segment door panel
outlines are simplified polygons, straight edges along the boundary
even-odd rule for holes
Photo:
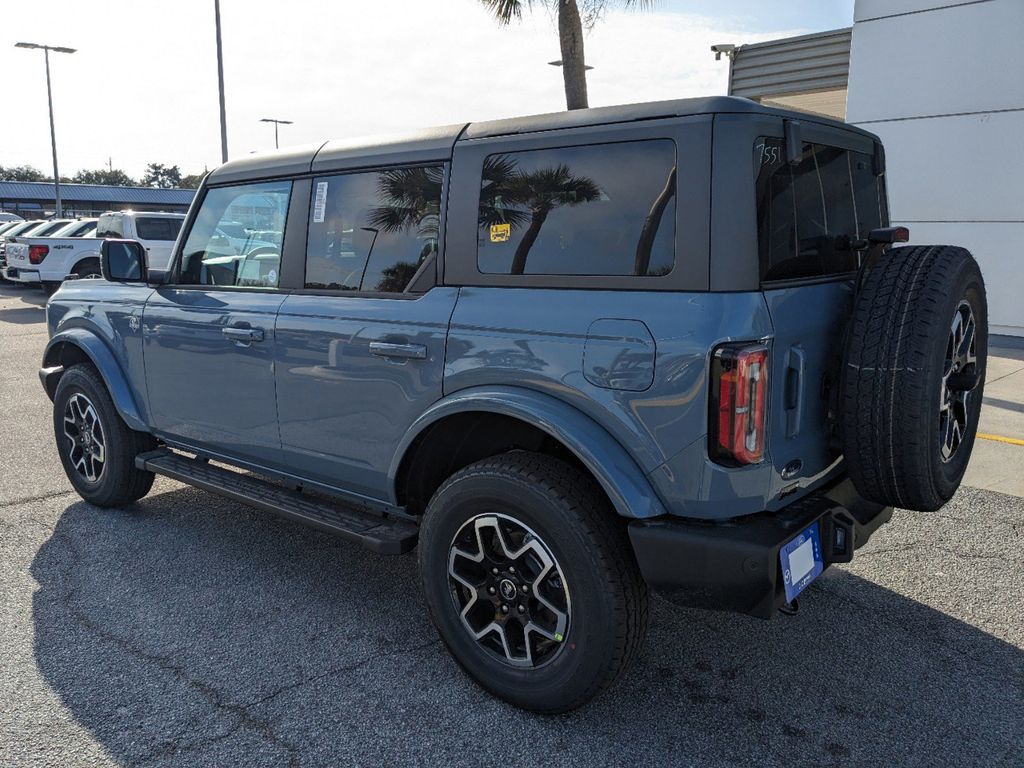
[[[195,446],[257,463],[274,464],[280,456],[280,441],[277,428],[273,351],[275,315],[285,296],[276,293],[170,288],[158,289],[147,302],[143,319],[145,365],[149,400],[156,428],[165,435]]]
[[[281,306],[276,327],[276,373],[280,430],[284,459],[294,473],[316,481],[380,499],[388,497],[387,473],[395,448],[417,416],[441,396],[446,334],[459,289],[438,286],[415,299],[364,296],[290,295]]]

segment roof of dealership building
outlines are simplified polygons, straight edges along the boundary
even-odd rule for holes
[[[164,189],[149,187],[95,185],[88,184],[61,183],[60,188],[62,200],[68,201],[106,202],[114,204],[167,205],[188,206],[191,202],[196,190],[188,189]],[[54,184],[47,182],[0,181],[0,200],[53,200],[55,196]]]

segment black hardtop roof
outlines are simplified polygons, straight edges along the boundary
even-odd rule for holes
[[[765,106],[744,97],[716,96],[593,108],[438,127],[391,134],[365,136],[248,155],[220,166],[209,173],[208,182],[216,184],[331,170],[447,160],[456,142],[535,132],[675,117],[727,113],[772,115],[805,121],[831,124],[862,134],[871,135],[854,126],[824,117]]]

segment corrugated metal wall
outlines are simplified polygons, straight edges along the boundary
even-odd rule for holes
[[[729,94],[755,99],[786,95],[847,88],[849,74],[851,39],[851,28],[837,30],[742,46],[737,49],[730,70]]]

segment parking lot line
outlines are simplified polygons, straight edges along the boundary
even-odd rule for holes
[[[1024,439],[1020,439],[978,432],[976,436],[982,439],[1006,443],[1013,445],[1024,446]]]

